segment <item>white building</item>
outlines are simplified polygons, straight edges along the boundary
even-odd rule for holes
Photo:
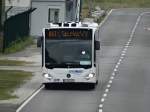
[[[80,7],[80,0],[31,0],[31,7],[36,9],[33,13],[32,11],[31,20],[31,30],[30,34],[33,36],[41,36],[42,29],[48,27],[50,23],[55,23],[67,21],[79,21]]]
[[[80,0],[6,0],[5,3],[5,11],[7,18],[11,17],[12,16],[25,11],[31,8],[36,8],[36,10],[31,13],[30,28],[30,34],[33,36],[38,37],[36,36],[41,36],[42,29],[45,27],[49,27],[49,23],[55,23],[67,21],[79,21],[80,13]]]
[[[5,0],[5,11],[7,14],[7,18],[9,18],[9,17],[17,14],[23,12],[27,10],[31,7],[31,0]]]

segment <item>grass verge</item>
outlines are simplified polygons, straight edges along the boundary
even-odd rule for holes
[[[149,8],[150,6],[150,0],[93,0],[94,6],[99,6],[104,10],[109,10],[113,8],[115,9],[120,8]],[[82,16],[83,17],[87,17],[88,13],[88,1],[90,0],[83,0]]]
[[[25,81],[30,79],[32,75],[32,73],[30,72],[19,71],[9,70],[0,70],[0,100],[7,100],[9,99],[16,98],[18,97],[12,94],[16,88],[21,87],[19,86],[23,84],[24,82],[25,84]]]
[[[146,8],[150,7],[150,0],[95,0],[95,4],[99,4],[100,7],[104,9],[117,8],[144,8],[148,7]]]
[[[20,51],[24,49],[28,46],[32,44],[33,44],[33,38],[31,37],[25,37],[25,38],[17,40],[11,43],[9,47],[5,49],[5,53],[4,51],[5,54],[14,53],[18,51]]]
[[[0,54],[2,52],[3,44],[3,39],[0,35]]]
[[[0,60],[0,66],[22,66],[27,64],[31,64],[31,62],[20,61],[12,60]]]

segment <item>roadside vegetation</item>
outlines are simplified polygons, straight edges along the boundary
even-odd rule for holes
[[[95,0],[96,4],[98,3],[100,7],[104,9],[119,8],[144,8],[148,7],[146,8],[150,7],[150,0]]]
[[[2,52],[3,44],[3,39],[0,35],[0,54]]]
[[[27,64],[31,64],[31,62],[20,61],[12,60],[2,59],[4,60],[0,60],[0,66],[22,66]]]
[[[33,38],[31,37],[24,37],[26,38],[15,40],[17,41],[12,42],[8,48],[6,48],[4,52],[5,54],[14,53],[18,51],[20,51],[24,49],[28,46],[32,44],[33,44]]]
[[[31,78],[32,74],[31,72],[18,71],[12,70],[0,70],[0,100],[9,100],[7,99],[17,98],[17,96],[13,94],[14,90],[19,87],[24,83]]]
[[[115,8],[149,8],[150,6],[150,0],[92,0],[94,1],[93,5],[94,3],[94,6],[99,6],[101,9],[106,10],[106,11],[111,9],[113,8],[117,9]],[[84,17],[88,16],[88,1],[90,0],[83,0],[83,5],[82,16]]]

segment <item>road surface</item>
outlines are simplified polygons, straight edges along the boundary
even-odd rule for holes
[[[112,83],[112,87],[105,102],[104,103],[103,112],[150,112],[150,105],[149,107],[150,101],[150,29],[149,31],[150,23],[150,10],[149,10],[143,12],[147,12],[149,11],[149,13],[143,13],[138,17],[141,19],[137,20],[137,23],[138,23],[135,28],[134,35],[130,35],[132,36],[132,38],[127,51],[124,57],[125,57],[118,69],[118,73],[114,79]],[[134,25],[136,21],[136,20],[135,20]]]
[[[150,20],[148,15],[144,15],[141,20],[135,32],[135,35],[133,35],[133,39],[128,47],[127,53],[115,72],[117,74],[112,81],[112,86],[109,91],[107,96],[102,102],[103,95],[108,83],[109,79],[114,71],[116,65],[121,56],[124,49],[125,44],[128,42],[134,27],[136,23],[137,19],[142,12],[148,11],[148,9],[119,9],[113,11],[108,18],[100,28],[101,48],[100,56],[96,58],[100,58],[100,72],[99,83],[97,87],[93,90],[47,90],[43,89],[26,105],[22,108],[20,112],[97,112],[101,103],[103,107],[101,111],[108,112],[149,112],[150,96],[149,98],[150,88],[150,65],[149,61],[150,55],[150,37],[149,39],[150,32],[143,27],[150,27]]]

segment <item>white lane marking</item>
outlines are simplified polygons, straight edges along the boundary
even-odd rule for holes
[[[103,97],[107,97],[107,96],[106,92],[104,95],[103,93]]]
[[[105,93],[108,93],[109,91],[109,89],[105,89]]]
[[[131,37],[128,42],[131,43],[132,39]]]
[[[101,100],[102,104],[105,100],[103,97]]]
[[[127,49],[126,46],[124,50],[126,53]]]
[[[99,25],[99,28],[102,27],[102,26],[106,21],[111,14],[115,9],[111,9],[107,15]]]
[[[112,75],[113,76],[117,75],[113,72]]]
[[[101,109],[99,109],[99,112],[103,112],[103,110]]]
[[[114,67],[117,69],[118,69],[119,65],[118,64]]]
[[[127,55],[123,53],[124,54],[120,54],[123,56]]]
[[[125,49],[124,51],[123,49],[122,53],[126,53]]]
[[[107,88],[110,88],[112,86],[109,84],[108,83]]]
[[[112,80],[115,78],[112,76],[109,78]]]
[[[16,111],[16,112],[20,112],[32,99],[44,88],[44,85],[43,85],[35,92],[22,104]]]
[[[117,64],[118,68],[116,69],[119,69],[120,63],[119,61]]]
[[[122,63],[119,61],[118,60],[117,65],[120,65]]]
[[[112,80],[111,81],[110,79],[109,84],[112,84]]]
[[[103,104],[101,104],[100,103],[99,108],[103,108]]]
[[[119,71],[115,68],[114,71],[115,72]]]
[[[124,56],[121,56],[120,59],[124,59]]]
[[[128,43],[125,45],[129,46],[130,42],[126,42]]]
[[[119,60],[120,64],[122,61],[121,57]]]
[[[127,43],[129,43],[130,44],[132,40],[132,38],[130,38]]]
[[[114,70],[113,71],[112,75],[110,78],[111,80],[107,83],[110,83],[108,84],[106,90],[105,88],[105,93],[103,95],[104,98],[106,96],[106,92],[107,94],[109,91],[108,87],[109,88],[112,86],[110,85],[112,83],[112,79],[113,79],[115,78],[113,77],[111,77],[116,75],[115,73],[117,70],[119,66],[124,58],[125,54],[126,56],[126,51],[127,51],[130,44],[133,39],[133,37],[135,33],[137,27],[140,21],[142,16],[145,14],[150,14],[150,12],[144,12],[142,13],[141,13],[139,17],[138,17],[135,25],[133,29],[132,30],[130,37],[123,50],[120,58]],[[103,108],[102,110],[103,107],[103,104],[105,100],[103,97],[101,100],[102,104],[99,105],[99,112],[103,112]]]
[[[125,53],[123,49],[122,52],[123,53]]]
[[[119,60],[117,64],[118,65],[120,65],[121,64]]]

